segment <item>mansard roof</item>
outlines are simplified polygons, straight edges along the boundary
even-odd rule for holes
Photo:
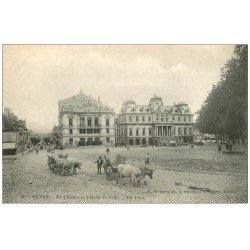
[[[192,113],[188,105],[188,104],[181,102],[177,104],[171,105],[173,106],[164,105],[162,101],[162,98],[158,96],[155,96],[151,98],[149,102],[149,105],[136,105],[136,103],[134,101],[130,100],[124,103],[123,104],[121,111],[121,113],[137,113],[135,114],[142,113],[146,113],[144,114],[151,113],[156,113],[175,114],[181,114],[192,115]],[[162,103],[159,105],[155,107],[152,106],[151,103],[159,100],[161,100]]]
[[[101,112],[99,111],[106,112],[114,112],[113,109],[108,106],[103,104],[102,102],[97,100],[90,96],[88,96],[82,93],[82,91],[77,95],[75,95],[69,98],[62,100],[59,101],[59,107],[65,111],[87,112]]]

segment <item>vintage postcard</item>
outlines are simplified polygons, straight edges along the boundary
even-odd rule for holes
[[[248,97],[248,57],[248,45],[237,45],[11,45],[2,45],[3,61],[2,159],[2,203],[68,203],[160,204],[215,203],[248,203],[248,143],[247,139]]]

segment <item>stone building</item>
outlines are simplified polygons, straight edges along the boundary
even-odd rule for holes
[[[151,144],[159,145],[166,144],[170,141],[175,141],[188,142],[193,140],[193,115],[188,105],[184,103],[175,104],[172,106],[165,106],[161,97],[154,96],[150,100],[148,105],[137,105],[134,101],[130,100],[123,103],[121,111],[118,115],[116,126],[116,144],[121,145],[146,145]]]
[[[15,114],[12,113],[10,108],[6,107],[5,109],[4,107],[4,113],[2,116],[2,123],[3,127],[2,130],[3,134],[2,138],[3,142],[3,153],[4,155],[9,154],[14,154],[18,153],[27,149],[29,145],[29,131],[26,127],[26,121],[18,118]]]
[[[64,100],[60,100],[58,104],[59,110],[58,122],[59,142],[60,146],[67,147],[90,145],[96,145],[104,143],[105,144],[110,145],[114,144],[115,140],[115,131],[114,126],[115,118],[115,114],[113,109],[103,104],[98,97],[98,100],[84,94],[80,91],[79,95],[76,95]]]

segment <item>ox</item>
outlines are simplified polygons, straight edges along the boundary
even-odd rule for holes
[[[64,159],[62,158],[56,159],[52,157],[48,156],[48,163],[50,170],[51,168],[56,175],[57,173],[66,175],[67,173],[70,174],[76,174],[76,168],[81,169],[80,167],[81,163],[72,159],[73,158]]]
[[[129,177],[133,182],[134,187],[135,185],[139,186],[140,184],[140,180],[142,176],[142,172],[139,167],[135,166],[133,166],[129,164],[123,165],[125,164],[119,164],[117,173],[118,171],[119,180],[121,181],[122,178]],[[116,181],[117,185],[118,183],[118,178]]]
[[[58,154],[58,158],[68,159],[66,158],[68,158],[68,154],[62,155],[64,154]]]
[[[155,169],[150,169],[146,167],[140,167],[141,173],[140,181],[142,180],[144,184],[147,184],[146,180],[145,182],[145,177],[147,176],[151,179],[153,179],[153,171],[154,173]]]

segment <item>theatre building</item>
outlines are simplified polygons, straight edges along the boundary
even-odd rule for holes
[[[98,97],[98,100],[84,94],[80,90],[80,94],[76,95],[64,100],[60,100],[58,104],[59,109],[58,124],[59,142],[60,146],[67,147],[81,146],[90,145],[98,145],[102,144],[109,145],[113,145],[115,141],[115,132],[114,128],[115,114],[113,109],[103,104]]]
[[[147,105],[137,105],[133,100],[129,100],[123,103],[123,104],[116,123],[116,144],[121,145],[150,145],[154,144],[159,145],[166,144],[170,141],[188,142],[193,141],[193,115],[188,105],[184,103],[175,104],[172,106],[165,105],[161,97],[153,96]]]

